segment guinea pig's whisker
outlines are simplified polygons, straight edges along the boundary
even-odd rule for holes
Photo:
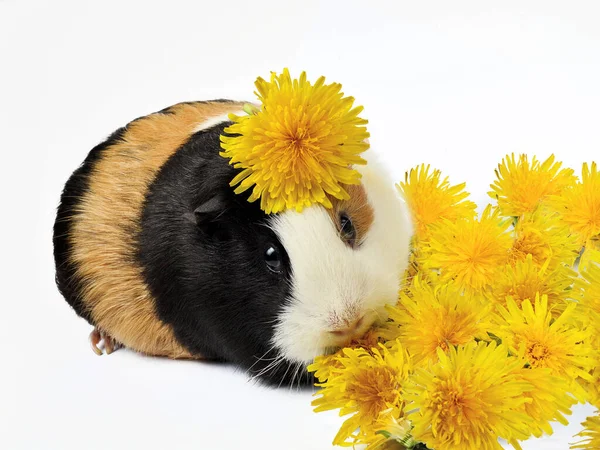
[[[271,352],[275,347],[275,344],[274,344],[260,357],[253,356],[258,360],[247,370],[247,373],[250,373],[251,369],[258,363],[261,361],[267,361],[267,360],[271,361],[277,359],[277,356],[273,358],[265,358],[267,354]]]
[[[281,386],[287,375],[289,371],[289,370],[292,366],[292,364],[290,362],[287,366],[287,368],[284,374],[281,378],[281,381],[279,383],[278,388],[281,387]]]
[[[277,359],[277,357],[269,358],[265,358],[263,357],[258,360],[260,361],[272,361],[276,359]]]
[[[283,355],[281,358],[268,365],[268,366],[252,378],[252,380],[254,380],[260,377],[276,370],[281,363],[285,361]]]
[[[290,381],[289,388],[290,392],[292,390],[293,384],[297,375],[298,375],[298,363],[291,364],[290,362],[290,366],[295,366],[295,369],[292,370],[293,375]]]
[[[267,373],[270,371],[275,370],[276,367],[284,361],[284,355],[280,355],[259,372],[251,378],[251,382],[258,378]]]
[[[297,367],[295,371],[294,370],[294,375],[291,381],[290,386],[290,390],[294,389],[293,388],[295,379],[298,377],[298,388],[299,390],[301,375],[303,374],[301,373],[303,366],[303,361],[302,363],[301,361],[297,363]]]
[[[295,389],[299,390],[300,389],[302,377],[306,368],[306,364],[303,362],[299,362],[298,373],[298,377],[297,388]]]
[[[296,368],[294,372],[294,375],[290,383],[290,391],[293,390],[294,386],[294,383],[297,377],[299,377],[300,374],[301,362],[298,362]]]
[[[300,377],[299,380],[298,386],[298,390],[299,390],[301,385],[302,379],[305,375],[307,377],[307,381],[311,380],[310,379],[310,374],[307,370],[306,367],[304,367]]]

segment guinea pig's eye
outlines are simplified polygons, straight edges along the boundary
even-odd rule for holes
[[[271,244],[268,244],[265,251],[264,255],[267,266],[271,271],[275,273],[279,273],[282,271],[283,265],[280,252],[277,247]]]
[[[340,234],[341,238],[349,244],[354,245],[356,238],[356,230],[350,218],[347,214],[343,213],[340,216]]]

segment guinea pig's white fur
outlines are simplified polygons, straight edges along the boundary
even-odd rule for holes
[[[408,264],[409,245],[412,229],[407,208],[382,165],[369,150],[365,155],[368,165],[356,167],[362,175],[361,180],[374,213],[374,220],[360,245],[352,249],[339,238],[337,227],[323,206],[317,205],[305,209],[300,213],[290,209],[274,217],[271,225],[281,240],[289,257],[293,273],[291,295],[281,314],[276,326],[272,343],[290,360],[308,363],[328,348],[339,344],[331,331],[337,321],[353,322],[364,316],[363,323],[364,330],[377,319],[384,319],[386,315],[384,305],[396,303],[402,275]]]

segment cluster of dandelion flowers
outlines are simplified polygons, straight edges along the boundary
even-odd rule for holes
[[[552,156],[543,162],[523,156],[507,156],[500,167],[492,196],[499,204],[488,206],[477,216],[461,184],[453,186],[438,171],[422,164],[405,175],[405,181],[397,186],[411,210],[416,230],[408,268],[403,276],[396,305],[388,306],[388,321],[377,329],[377,340],[366,339],[329,356],[319,357],[310,369],[318,375],[322,390],[317,393],[316,410],[340,408],[340,413],[351,414],[333,443],[344,445],[365,444],[368,450],[387,448],[390,440],[412,450],[418,442],[433,450],[501,449],[500,437],[519,450],[521,441],[553,433],[555,423],[566,424],[574,404],[588,402],[600,408],[600,228],[596,225],[600,204],[600,175],[595,164],[584,164],[581,181]],[[587,420],[573,449],[599,449],[600,422],[597,415]],[[398,347],[406,372],[399,386],[388,391],[393,369],[383,367],[393,360]],[[365,365],[373,356],[373,346],[386,349],[386,357]],[[371,388],[360,389],[357,380]]]
[[[353,107],[354,98],[344,96],[338,83],[326,84],[323,76],[314,83],[309,82],[304,71],[298,79],[292,79],[286,68],[280,76],[272,72],[270,82],[258,77],[256,82],[257,94],[261,104],[247,116],[230,116],[234,124],[225,129],[226,135],[221,136],[222,156],[230,159],[230,164],[241,171],[231,182],[238,194],[252,188],[249,201],[260,200],[261,208],[268,214],[290,209],[299,211],[313,203],[331,207],[330,197],[341,199],[350,198],[343,185],[359,184],[360,175],[352,166],[367,163],[360,155],[368,148],[366,140],[369,136],[365,126],[367,121],[359,117],[363,107]]]

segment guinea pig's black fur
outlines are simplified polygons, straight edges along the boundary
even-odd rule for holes
[[[161,320],[172,325],[177,339],[192,352],[208,358],[230,361],[256,374],[265,370],[261,380],[286,384],[284,375],[289,366],[282,364],[272,371],[264,368],[279,355],[269,349],[277,316],[290,293],[291,266],[278,237],[268,226],[267,217],[256,202],[248,203],[246,195],[237,195],[229,185],[236,172],[220,154],[219,138],[228,122],[198,132],[167,161],[151,185],[144,205],[138,253],[146,280],[156,300],[157,312]],[[270,244],[279,248],[282,265],[280,273],[275,273],[266,265],[264,254]],[[312,377],[303,375],[304,381],[312,381]],[[289,370],[289,381],[295,370]]]

